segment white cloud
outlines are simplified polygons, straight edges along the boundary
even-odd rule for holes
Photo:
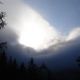
[[[70,41],[75,39],[79,37],[80,37],[80,28],[75,28],[71,31],[70,32],[68,36],[67,35],[66,41]]]
[[[37,42],[36,44],[39,44],[39,42],[37,41],[37,39],[40,41],[43,40],[45,41],[41,43],[41,46],[38,46],[42,48],[44,47],[45,48],[45,47],[48,47],[50,45],[58,43],[61,40],[61,37],[58,31],[53,26],[51,26],[49,22],[46,21],[42,16],[31,8],[29,6],[23,2],[23,0],[2,0],[3,3],[5,4],[2,6],[2,11],[4,9],[4,11],[6,11],[7,14],[7,20],[6,21],[7,21],[7,24],[17,34],[18,37],[20,37],[21,35],[24,35],[26,31],[27,32],[25,29],[28,29],[28,28],[25,28],[29,26],[30,27],[29,25],[31,25],[35,19],[35,22],[34,22],[36,24],[36,29],[38,29],[37,27],[39,26],[39,29],[43,28],[43,31],[42,32],[44,32],[44,34],[41,33],[40,31],[40,33],[41,35],[37,36],[37,33],[35,33],[35,35],[32,35],[37,37],[36,41],[33,42]],[[41,37],[41,35],[43,36],[45,36],[45,39],[40,39],[40,40],[38,38],[40,37],[43,38],[43,37]],[[27,35],[28,37],[26,38],[27,41],[27,38],[29,38],[29,35]],[[31,23],[29,25],[26,24]],[[32,42],[32,44],[31,45],[34,43]],[[33,37],[33,39],[35,38]],[[32,40],[32,38],[30,38]],[[32,27],[35,28],[35,27]],[[31,33],[34,34],[34,33]],[[24,33],[22,34],[22,33]],[[44,34],[46,34],[44,35]],[[32,21],[32,22],[31,22]],[[35,25],[34,26],[35,26]],[[33,29],[34,30],[34,29]],[[24,31],[25,31],[25,32]],[[38,31],[39,32],[39,31]],[[45,35],[46,35],[46,36]],[[23,38],[23,37],[22,37]],[[31,47],[31,46],[30,47]]]
[[[32,18],[37,17],[38,24],[39,23],[41,23],[41,27],[44,27],[44,30],[46,28],[48,33],[46,33],[47,36],[44,47],[47,46],[47,47],[51,46],[55,44],[57,44],[57,47],[60,46],[58,44],[62,44],[75,39],[80,36],[80,28],[76,28],[71,31],[70,32],[68,36],[67,34],[67,38],[65,35],[65,37],[60,35],[59,32],[60,31],[57,31],[54,27],[50,25],[50,23],[45,20],[42,16],[31,8],[26,4],[26,6],[23,1],[24,0],[3,0],[1,1],[5,4],[1,5],[0,6],[0,10],[2,10],[6,11],[7,15],[7,20],[6,20],[8,24],[9,27],[12,28],[13,32],[14,30],[15,32],[19,38],[20,37],[19,33],[20,34],[22,29],[24,28],[22,27],[24,24],[30,22],[27,20],[31,17],[29,16],[32,16]],[[34,16],[32,15],[33,13],[37,15]],[[22,22],[23,21],[25,22]]]

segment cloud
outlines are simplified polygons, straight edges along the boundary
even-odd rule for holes
[[[80,55],[80,38],[77,38],[73,39],[69,41],[65,41],[56,45],[53,45],[48,48],[47,49],[40,52],[36,59],[38,65],[38,59],[41,60],[41,64],[43,62],[47,63],[45,64],[52,69],[54,68],[55,70],[58,69],[56,70],[63,69],[67,69],[65,68],[69,69],[67,68],[71,69],[75,69],[79,68],[77,63],[76,60]]]
[[[29,59],[31,57],[35,57],[37,64],[39,64],[39,58],[41,62],[45,62],[47,65],[51,67],[51,65],[53,69],[53,67],[62,68],[64,67],[62,66],[71,67],[73,68],[73,66],[76,67],[76,63],[75,62],[76,58],[80,55],[80,28],[76,28],[69,32],[70,33],[66,36],[63,36],[59,35],[59,32],[56,39],[54,39],[53,40],[54,36],[52,36],[52,40],[51,38],[47,43],[46,45],[48,44],[49,46],[45,49],[39,52],[36,52],[33,48],[22,46],[24,45],[19,44],[17,40],[18,40],[19,36],[20,35],[16,35],[18,34],[22,31],[18,29],[23,25],[19,24],[23,21],[18,17],[25,15],[24,14],[22,15],[25,11],[25,5],[20,1],[22,0],[3,0],[1,1],[5,4],[1,5],[0,5],[1,7],[0,8],[5,11],[6,11],[7,14],[6,19],[6,20],[8,24],[5,28],[6,29],[0,30],[0,41],[7,41],[9,43],[8,46],[8,55],[12,56],[22,62],[22,61],[26,63]],[[44,22],[45,21],[41,16],[39,17],[43,20],[40,20]],[[49,27],[52,25],[48,24],[48,28]],[[53,31],[51,26],[50,31]],[[29,8],[28,9],[29,11]],[[26,13],[27,15],[27,12]]]
[[[67,42],[71,41],[79,37],[80,35],[80,28],[76,28],[71,31],[70,31],[69,35],[65,36],[61,36],[60,32],[56,29],[54,29],[56,28],[52,26],[48,23],[50,22],[48,22],[44,19],[43,18],[43,17],[31,8],[26,4],[25,6],[25,2],[24,4],[23,0],[0,0],[5,4],[1,5],[0,6],[1,6],[0,9],[1,10],[2,10],[6,11],[7,15],[6,14],[6,19],[8,27],[8,30],[6,27],[5,32],[6,33],[3,33],[0,35],[4,34],[5,38],[4,39],[10,42],[12,41],[13,43],[13,39],[18,45],[18,40],[20,36],[19,33],[20,35],[22,29],[23,29],[22,25],[23,27],[24,23],[22,23],[24,17],[29,18],[29,16],[32,16],[33,19],[34,15],[33,17],[32,14],[33,13],[37,15],[34,17],[39,17],[39,21],[37,22],[40,22],[44,24],[44,25],[41,26],[46,26],[44,27],[48,29],[48,32],[47,30],[48,34],[46,33],[48,35],[50,32],[50,37],[49,35],[46,39],[48,40],[44,42],[46,42],[44,46],[44,47],[47,46],[48,46],[47,49],[50,48],[52,47],[50,46],[57,46],[53,48],[60,48],[62,44],[66,43]],[[27,18],[25,21],[27,22],[26,20],[28,20]]]
[[[61,36],[59,32],[54,26],[50,25],[50,23],[43,18],[39,13],[34,10],[29,6],[26,4],[25,4],[23,0],[2,0],[3,4],[4,3],[1,7],[0,9],[4,10],[7,14],[6,15],[6,19],[8,27],[10,27],[17,36],[16,40],[17,40],[18,43],[20,39],[24,41],[24,45],[25,43],[29,47],[36,48],[36,44],[38,44],[40,49],[46,48],[53,44],[55,44],[59,42],[60,40],[61,42]],[[30,24],[31,24],[34,25],[32,29],[30,29],[34,32],[32,33],[31,34],[35,34],[31,37],[29,37],[31,36],[27,35],[31,33],[24,33],[28,31],[30,31],[26,29],[30,28]],[[36,29],[39,30],[35,32],[39,32],[39,33],[41,35],[39,35],[36,33],[34,33]],[[43,34],[40,32],[39,31],[40,29],[41,29],[43,28],[44,29],[40,31],[45,32]],[[34,42],[30,41],[32,42],[27,42],[27,40],[30,39],[34,41]],[[22,36],[26,34],[27,34],[25,39],[23,38],[26,36]],[[36,24],[36,28],[35,25],[33,23],[33,21],[35,21],[34,23]],[[45,39],[40,39],[42,38],[45,37]],[[38,42],[41,41],[41,43]],[[37,28],[38,27],[39,27],[39,29]],[[29,45],[28,44],[30,44],[32,45]],[[29,24],[27,23],[31,23]],[[37,40],[36,38],[37,36]],[[38,37],[42,37],[40,38]],[[35,42],[35,46],[34,45]],[[27,43],[29,43],[27,44],[26,43]]]
[[[6,28],[1,29],[0,32],[0,42],[4,42],[5,41],[11,44],[13,44],[14,42],[14,45],[17,41],[18,36],[16,35],[14,31],[7,26],[4,27]]]
[[[31,11],[31,15],[33,13],[37,14],[36,18],[38,15],[40,19],[39,23],[41,20],[41,24],[43,21],[44,25],[45,23],[47,27],[48,26],[49,33],[50,31],[51,33],[50,32],[51,36],[50,40],[48,36],[48,42],[46,42],[45,46],[48,45],[47,49],[52,48],[54,45],[54,49],[58,49],[64,45],[66,42],[66,45],[68,41],[69,42],[79,37],[80,35],[80,28],[76,28],[71,31],[70,31],[69,35],[65,36],[61,36],[58,30],[57,30],[52,26],[47,21],[43,19],[43,17],[36,12],[26,4],[26,6],[23,1],[24,0],[3,0],[1,1],[5,4],[1,5],[0,6],[1,6],[0,9],[1,9],[5,11],[6,11],[7,15],[6,14],[6,19],[8,27],[8,29],[6,26],[5,32],[1,31],[0,30],[1,35],[0,33],[1,36],[2,34],[1,39],[3,39],[2,36],[4,35],[4,40],[6,40],[10,42],[15,42],[13,41],[17,42],[18,45],[18,41],[17,41],[19,37],[18,33],[19,35],[21,33],[21,29],[24,27],[21,28],[21,26],[23,26],[22,22],[23,18],[21,17],[26,17],[27,14],[27,18],[30,14],[29,14]],[[26,10],[27,8],[27,12]],[[34,17],[33,15],[32,17]],[[55,35],[56,33],[56,37]]]
[[[80,37],[80,28],[76,28],[71,31],[70,32],[66,39],[66,41],[74,40],[75,39],[79,37]]]

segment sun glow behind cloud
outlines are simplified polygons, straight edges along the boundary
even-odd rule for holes
[[[19,43],[24,45],[28,47],[31,47],[36,50],[39,50],[49,47],[50,43],[48,43],[52,40],[58,40],[59,39],[59,35],[56,29],[50,25],[47,21],[42,18],[41,15],[40,15],[35,11],[30,8],[25,9],[28,11],[24,13],[23,13],[20,18],[20,19],[22,23],[20,24],[24,27],[21,27],[21,30],[19,36],[20,36],[19,39]]]
[[[4,8],[4,12],[5,10],[7,14],[7,22],[9,27],[13,29],[12,30],[16,33],[18,37],[16,38],[18,38],[17,41],[18,43],[23,45],[27,47],[30,47],[36,50],[45,50],[43,49],[50,47],[48,46],[56,45],[57,43],[56,49],[59,46],[58,43],[60,44],[60,43],[62,44],[67,42],[73,40],[79,36],[80,36],[80,28],[75,28],[74,30],[70,31],[69,35],[66,36],[60,35],[58,30],[57,29],[56,30],[54,26],[50,25],[50,23],[46,20],[36,11],[23,2],[23,0],[2,0],[2,1],[4,4],[3,8],[0,8],[3,10]],[[4,7],[5,6],[7,7]]]
[[[18,43],[23,45],[27,47],[30,47],[36,50],[41,50],[47,48],[52,44],[55,44],[57,43],[60,36],[58,31],[52,26],[51,26],[49,22],[44,19],[41,15],[29,6],[22,1],[24,0],[3,0],[4,4],[5,2],[4,6],[7,6],[2,8],[3,9],[6,11],[7,15],[7,22],[9,27],[15,32],[18,37],[17,41]],[[52,42],[53,40],[53,43]]]

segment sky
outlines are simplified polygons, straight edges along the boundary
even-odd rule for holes
[[[8,47],[9,47],[7,51],[9,56],[12,56],[22,62],[22,61],[26,62],[28,58],[33,57],[37,60],[36,61],[37,64],[43,61],[49,66],[55,67],[57,66],[62,67],[62,66],[71,67],[77,67],[75,61],[78,56],[79,56],[80,52],[80,4],[79,6],[80,2],[79,0],[3,0],[1,1],[5,4],[1,5],[0,6],[0,11],[5,11],[6,13],[6,20],[7,26],[6,24],[5,28],[0,31],[0,41],[7,41],[8,43]],[[54,65],[54,63],[56,63],[55,66]]]
[[[25,0],[26,4],[30,5],[30,6],[42,15],[51,25],[55,26],[58,30],[62,32],[62,34],[66,34],[71,30],[74,28],[79,27],[80,25],[80,0]]]

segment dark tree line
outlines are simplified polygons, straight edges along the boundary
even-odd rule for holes
[[[2,80],[6,79],[4,78],[12,80],[12,79],[15,80],[19,80],[17,79],[24,80],[49,80],[51,76],[50,75],[49,76],[50,72],[46,66],[44,65],[46,64],[43,64],[39,67],[35,64],[33,58],[31,58],[31,60],[29,62],[28,66],[24,66],[26,65],[23,63],[19,66],[17,63],[16,59],[13,60],[11,56],[9,59],[8,59],[5,53],[6,52],[2,52],[1,54],[0,52],[0,78],[2,78]]]
[[[47,68],[44,62],[41,66],[36,65],[33,58],[31,58],[27,66],[25,65],[27,64],[21,63],[19,66],[18,64],[16,60],[17,59],[12,59],[11,55],[9,58],[8,58],[6,54],[6,51],[4,50],[1,51],[0,49],[0,80],[6,80],[4,79],[13,80],[80,80],[80,71],[78,70],[79,71],[75,70],[71,70],[73,71],[69,70],[58,71],[56,72],[57,71],[52,71]]]

